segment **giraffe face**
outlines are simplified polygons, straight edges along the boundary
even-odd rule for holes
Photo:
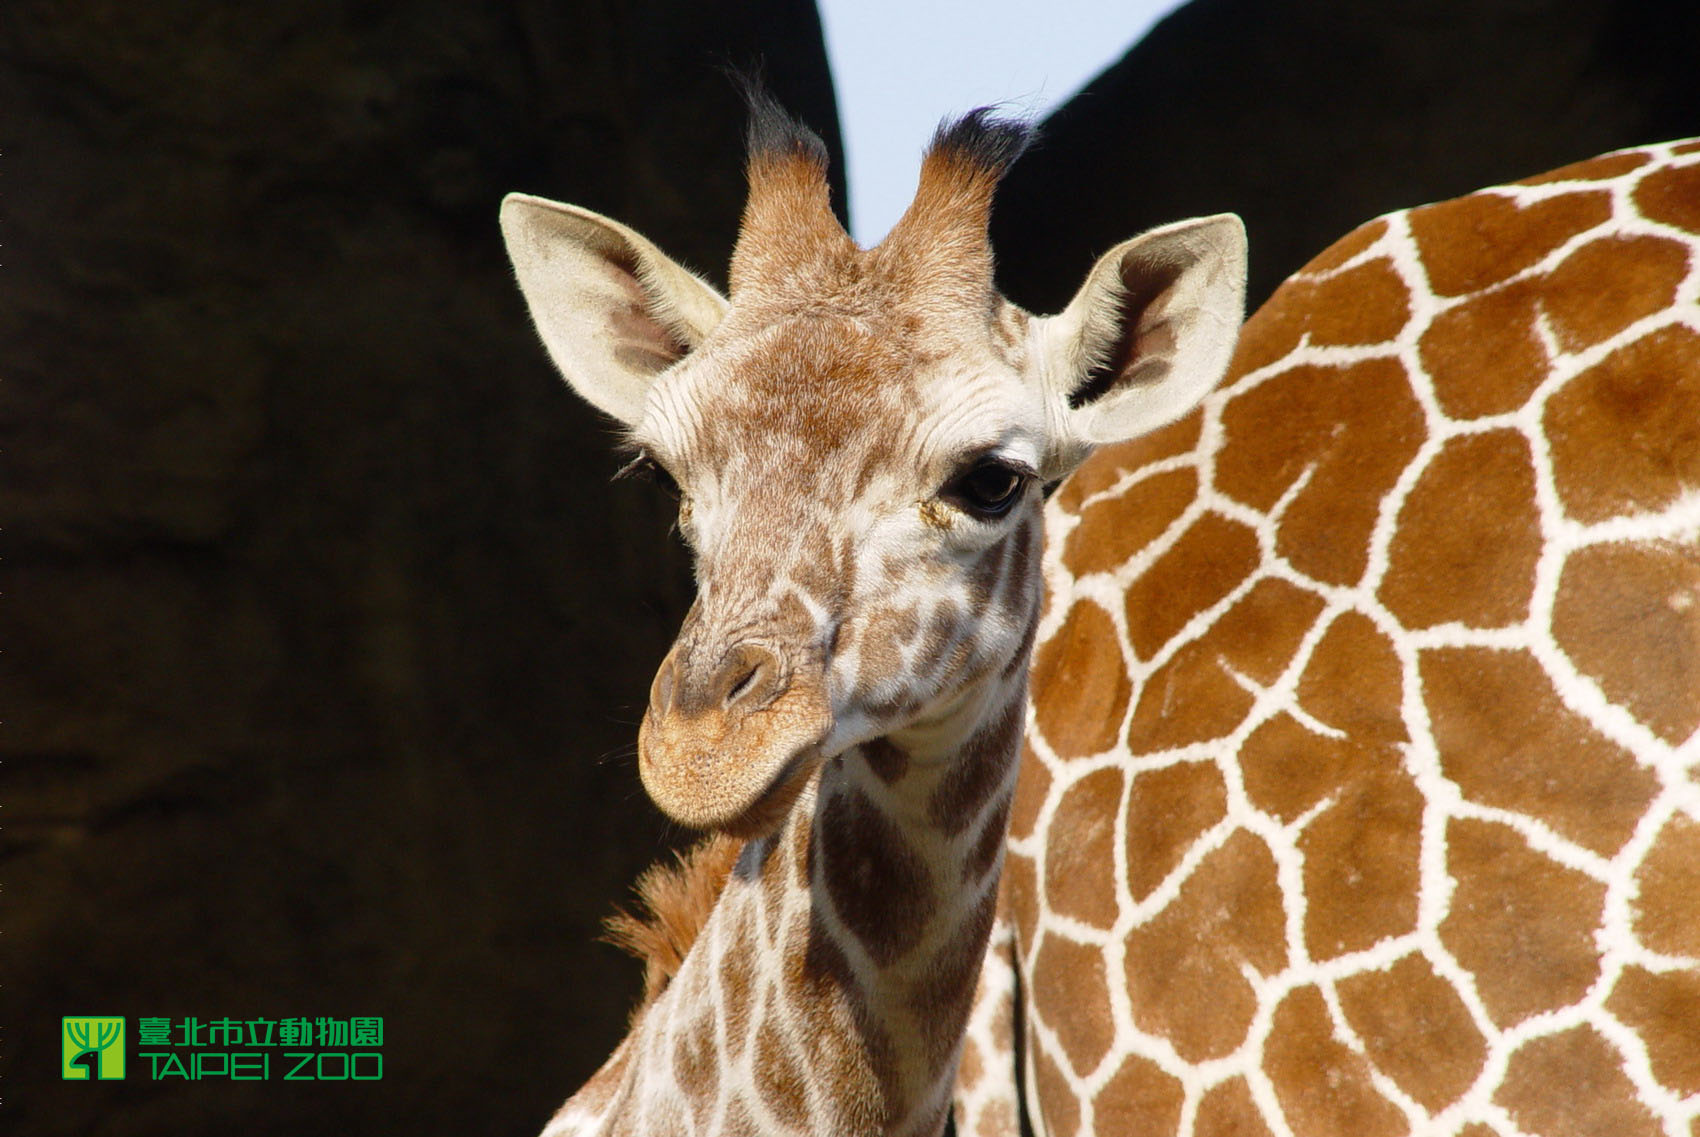
[[[941,130],[924,162],[914,204],[880,246],[860,250],[830,214],[819,139],[761,109],[751,135],[750,192],[725,298],[624,225],[572,206],[511,194],[502,207],[503,232],[532,316],[554,361],[579,394],[625,423],[631,443],[681,487],[681,530],[695,553],[699,596],[655,680],[640,737],[640,774],[661,809],[688,826],[756,833],[777,822],[816,766],[857,743],[902,730],[919,739],[977,711],[993,685],[1020,681],[1038,602],[1040,484],[1061,478],[1096,445],[1151,430],[1190,410],[1226,368],[1242,311],[1245,247],[1237,217],[1208,218],[1155,230],[1105,254],[1064,313],[1037,319],[1011,306],[995,291],[985,227],[997,178],[1025,141],[1025,128],[974,115]]]
[[[698,352],[657,380],[632,439],[681,489],[681,531],[695,553],[699,597],[658,673],[640,739],[640,771],[657,804],[681,820],[748,831],[778,818],[817,761],[869,740],[943,715],[1021,655],[1036,614],[1039,477],[1049,446],[1044,394],[1025,364],[1025,315],[1000,306],[1001,341],[982,314],[976,336],[941,352],[901,330],[925,322],[885,312],[862,319],[809,316],[745,322],[735,304],[724,325]]]

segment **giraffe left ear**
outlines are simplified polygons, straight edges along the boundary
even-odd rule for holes
[[[624,225],[585,209],[524,194],[508,194],[501,205],[500,222],[509,255],[533,320],[551,358],[577,394],[630,427],[641,421],[648,392],[656,376],[697,347],[719,322],[728,303],[716,290],[665,255],[654,244]]]
[[[1042,382],[1064,428],[1052,451],[1053,469],[1041,472],[1049,480],[1066,474],[1096,446],[1132,438],[1163,426],[1189,412],[1219,382],[1232,356],[1244,310],[1247,247],[1244,226],[1236,215],[1226,214],[1165,225],[1123,243],[1099,259],[1063,313],[1036,321],[1035,335],[1041,338]]]

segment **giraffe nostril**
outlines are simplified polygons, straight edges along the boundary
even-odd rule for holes
[[[738,709],[752,711],[769,702],[778,694],[781,683],[779,660],[773,651],[761,645],[744,644],[733,650],[723,663],[716,677],[715,688],[720,694],[720,705],[727,710]]]
[[[676,666],[673,658],[670,654],[658,670],[650,691],[650,702],[652,714],[664,717],[671,709],[674,699],[676,680]]]
[[[752,688],[759,673],[760,668],[751,668],[745,676],[736,682],[726,694],[724,700],[725,704],[729,706],[737,702],[744,693]]]

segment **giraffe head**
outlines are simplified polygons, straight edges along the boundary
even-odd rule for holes
[[[622,422],[641,462],[679,489],[681,531],[694,553],[699,595],[654,681],[639,743],[642,783],[662,810],[688,826],[758,833],[779,820],[818,764],[883,735],[922,739],[975,715],[1021,679],[1038,608],[1041,487],[1066,475],[1095,446],[1155,429],[1191,409],[1224,372],[1242,315],[1245,243],[1238,218],[1223,216],[1174,224],[1119,245],[1098,261],[1065,311],[1033,318],[995,291],[986,225],[997,180],[1027,143],[1029,128],[976,112],[939,130],[925,156],[914,203],[879,246],[859,249],[830,213],[821,140],[756,94],[749,136],[749,193],[725,298],[631,229],[584,209],[518,194],[505,199],[500,220],[520,285],[549,355],[578,394]]]

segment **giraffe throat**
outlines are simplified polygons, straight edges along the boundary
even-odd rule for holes
[[[1025,671],[990,679],[988,689],[958,712],[953,729],[929,723],[925,746],[901,732],[852,747],[812,769],[776,829],[744,843],[707,920],[674,976],[638,1016],[624,1045],[552,1122],[547,1137],[569,1134],[781,1132],[932,1134],[941,1128],[949,1108],[960,1044],[992,921],[1024,719]]]

